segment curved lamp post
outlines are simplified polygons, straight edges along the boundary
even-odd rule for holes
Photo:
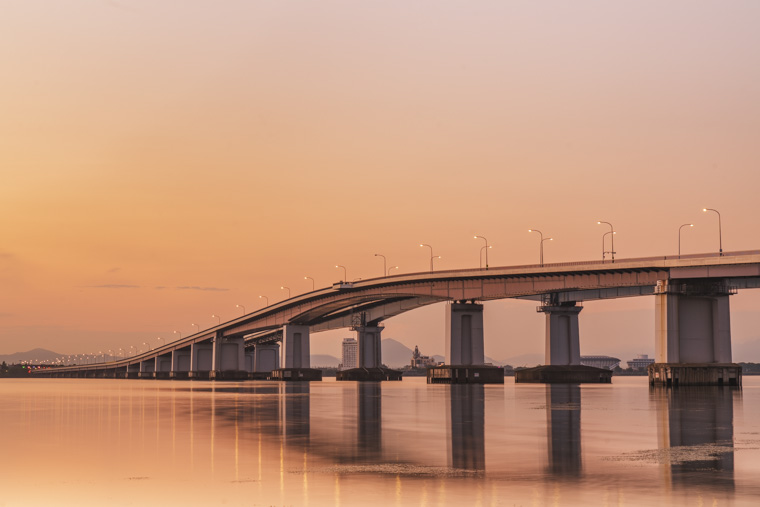
[[[480,249],[481,255],[484,248],[485,250],[485,268],[487,271],[489,266],[488,259],[488,247],[489,249],[488,241],[485,237],[477,235],[473,237],[475,238],[473,239],[478,239],[479,238],[484,240],[485,241],[485,245],[481,250]]]
[[[548,238],[544,239],[541,230],[529,229],[528,232],[534,232],[539,233],[540,237],[540,266],[544,266],[543,245],[544,241],[551,241],[552,239],[553,238]]]
[[[215,314],[212,314],[211,318],[217,318],[218,322],[218,326],[219,325],[221,324],[221,320],[219,316]]]
[[[718,215],[719,231],[719,255],[723,257],[722,242],[721,221],[721,216],[719,212],[717,210],[709,208],[703,208],[703,212],[711,211],[714,212]]]
[[[386,265],[386,259],[385,255],[375,253],[374,256],[378,257],[382,257],[383,261],[383,275],[385,275],[387,266]]]
[[[348,281],[347,276],[347,271],[345,267],[346,266],[339,265],[335,265],[335,268],[342,268],[344,274],[343,281]]]
[[[236,304],[236,307],[242,309],[243,315],[247,314],[246,313],[246,310],[244,306],[245,305]]]
[[[394,269],[398,269],[400,267],[398,266],[393,266],[389,268],[387,272],[388,274],[388,276],[390,276],[390,272]]]
[[[269,306],[269,301],[267,296],[259,295],[258,297],[265,300],[265,306]]]
[[[283,290],[287,290],[288,294],[288,299],[290,299],[291,295],[291,291],[289,287],[283,286],[281,286],[280,289]]]
[[[433,251],[433,247],[427,244],[421,244],[418,246],[423,247],[428,247],[430,250],[430,272],[433,272],[434,268],[433,263],[434,256]]]
[[[481,247],[480,250],[479,261],[479,265],[480,269],[482,269],[483,253],[484,250],[493,248],[493,246],[491,245]]]
[[[684,224],[679,227],[678,240],[678,256],[679,260],[681,256],[681,230],[685,227],[692,227],[695,225],[691,224]]]
[[[194,323],[191,323],[191,326],[195,326],[196,328],[196,333],[199,333],[199,325]]]
[[[611,223],[604,221],[597,221],[597,224],[605,224],[609,225],[610,229],[610,233],[612,233],[611,240],[611,252],[610,250],[612,262],[614,263],[615,250],[614,247],[614,235],[615,233],[613,225]],[[603,235],[603,263],[604,261],[605,254],[604,247],[604,239],[606,235],[607,234]]]
[[[312,291],[316,290],[315,289],[315,281],[312,277],[306,276],[303,278],[306,279],[311,280],[312,284]]]

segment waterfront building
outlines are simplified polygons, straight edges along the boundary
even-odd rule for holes
[[[415,348],[411,360],[411,368],[425,368],[431,366],[435,366],[436,364],[435,360],[432,357],[423,355],[419,351],[418,346],[415,345]]]
[[[642,354],[627,362],[629,368],[633,370],[645,370],[649,365],[654,363],[656,359],[649,358],[647,354]]]
[[[595,355],[593,356],[581,356],[580,361],[581,365],[612,370],[619,366],[621,359],[609,356],[599,355]]]
[[[358,341],[354,338],[344,338],[342,344],[342,361],[340,369],[349,369],[358,368]]]

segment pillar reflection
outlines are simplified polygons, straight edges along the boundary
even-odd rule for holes
[[[581,436],[581,395],[580,384],[547,384],[546,388],[547,434],[549,469],[550,474],[562,476],[579,476],[582,471]]]
[[[358,398],[357,431],[357,452],[364,458],[376,456],[380,455],[382,448],[382,420],[381,416],[382,408],[382,386],[381,382],[358,382],[357,389]]]
[[[451,384],[449,388],[450,438],[451,445],[449,466],[454,468],[480,471],[485,470],[485,439],[484,430],[485,424],[484,409],[485,403],[484,386],[476,384]]]
[[[280,390],[280,427],[283,438],[287,443],[301,443],[306,444],[310,434],[310,387],[308,382],[283,382],[279,384]]]
[[[733,405],[735,397],[741,399],[741,390],[732,387],[688,386],[675,389],[654,389],[653,394],[656,400],[657,409],[660,413],[659,422],[661,449],[667,451],[664,455],[670,481],[674,486],[701,487],[708,485],[712,488],[734,491]]]

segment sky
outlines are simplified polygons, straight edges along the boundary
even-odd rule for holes
[[[494,247],[488,255],[492,267],[538,262],[537,228],[554,239],[544,244],[546,263],[599,259],[605,220],[615,224],[617,258],[676,254],[679,225],[693,223],[681,236],[682,253],[715,252],[719,246],[717,215],[700,211],[705,207],[720,210],[724,251],[760,249],[758,229],[760,168],[760,3],[753,1],[381,1],[66,1],[5,0],[0,23],[0,354],[42,347],[65,354],[90,353],[170,340],[215,323],[212,313],[226,320],[263,306],[264,295],[272,302],[311,289],[310,275],[321,288],[341,279],[344,264],[350,279],[380,276],[383,256],[402,274],[427,270],[429,257],[421,242],[434,246],[437,270],[478,266],[482,234]],[[630,355],[654,351],[654,302],[651,297],[587,303],[581,315],[581,353]],[[486,304],[486,354],[496,359],[544,352],[544,318],[530,301],[499,301]],[[429,354],[443,354],[443,305],[436,305],[387,320],[384,335]],[[732,331],[735,345],[760,339],[760,291],[732,296]],[[347,330],[313,334],[312,352],[336,354]]]

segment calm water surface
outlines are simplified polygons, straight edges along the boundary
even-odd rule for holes
[[[487,386],[428,386],[421,377],[379,384],[326,381],[307,384],[260,382],[230,383],[95,379],[11,379],[0,381],[0,505],[335,505],[618,505],[760,505],[760,377],[745,377],[744,388],[682,388],[674,391],[650,390],[645,378],[615,378],[612,385],[555,386],[507,384]]]

